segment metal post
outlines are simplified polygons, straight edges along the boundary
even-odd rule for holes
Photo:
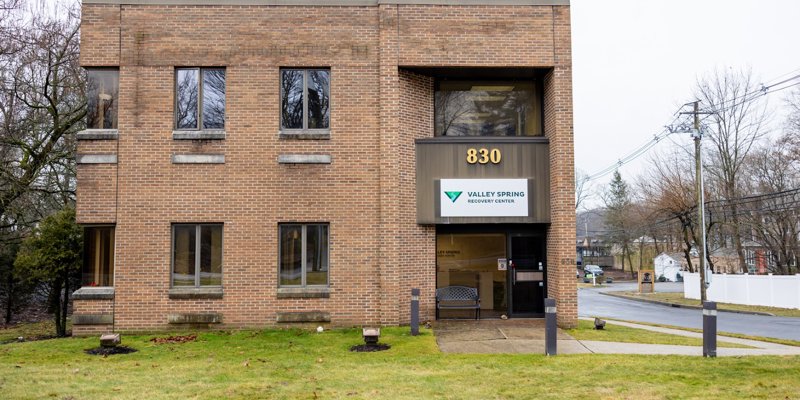
[[[415,288],[411,290],[411,314],[410,312],[411,319],[410,323],[411,327],[411,335],[414,336],[419,335],[419,303],[420,289]]]
[[[557,355],[557,316],[556,303],[555,299],[549,298],[545,298],[545,320],[546,324],[545,331],[545,355]]]
[[[710,301],[703,301],[703,357],[716,357],[717,349],[717,307],[716,302]]]

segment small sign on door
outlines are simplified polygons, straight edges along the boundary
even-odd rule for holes
[[[498,270],[501,271],[506,271],[507,269],[508,263],[506,258],[500,258],[497,260]]]

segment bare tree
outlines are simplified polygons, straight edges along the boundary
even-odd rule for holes
[[[591,190],[589,181],[588,176],[585,172],[579,169],[575,169],[575,186],[576,204],[575,206],[576,210],[579,210],[583,204],[590,196],[590,192]]]
[[[754,150],[748,158],[748,191],[756,195],[739,202],[744,221],[750,226],[753,239],[769,251],[774,268],[770,268],[771,272],[788,275],[797,272],[800,232],[800,159],[792,149],[792,143],[797,137],[792,133],[787,133],[768,145],[764,145]]]
[[[729,202],[729,220],[723,221],[728,228],[739,259],[739,268],[743,273],[746,269],[739,214],[734,199],[740,196],[741,173],[748,155],[760,138],[764,137],[769,116],[766,110],[766,104],[753,95],[758,89],[751,71],[717,70],[698,80],[695,95],[711,113],[707,133],[708,139],[709,165],[708,172],[720,182],[722,198]]]
[[[0,244],[8,249],[23,239],[33,225],[51,213],[74,201],[75,171],[74,161],[75,133],[85,126],[86,103],[83,91],[85,76],[78,60],[79,23],[77,6],[73,5],[64,15],[50,16],[46,13],[29,13],[23,16],[16,11],[3,8],[9,5],[21,5],[22,1],[0,0],[0,111]],[[0,288],[5,291],[14,289],[12,282]],[[7,311],[14,306],[4,304]]]

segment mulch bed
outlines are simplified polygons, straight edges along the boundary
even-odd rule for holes
[[[105,347],[101,347],[89,349],[84,350],[86,354],[94,355],[98,355],[105,356],[117,354],[127,354],[132,353],[138,350],[125,346],[121,346]]]
[[[371,352],[382,351],[390,349],[390,346],[385,344],[366,344],[362,345],[356,345],[351,347],[350,350],[352,352]]]
[[[180,335],[164,337],[156,337],[149,340],[156,344],[180,344],[194,341],[197,339],[197,335],[191,334],[193,335],[189,335],[181,336]]]

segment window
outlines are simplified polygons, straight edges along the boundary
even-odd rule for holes
[[[281,129],[329,129],[330,125],[329,95],[330,83],[330,69],[281,69]]]
[[[114,226],[97,226],[84,228],[84,256],[81,282],[83,287],[90,286],[104,286],[108,287],[113,286],[114,260]]]
[[[87,85],[86,89],[87,101],[87,127],[90,129],[117,129],[118,89],[119,73],[118,69],[102,68],[87,68]]]
[[[222,240],[223,224],[174,224],[173,229],[172,247],[173,251],[173,264],[172,283],[173,287],[192,286],[222,286]]]
[[[225,68],[176,68],[175,78],[175,127],[179,130],[224,129],[225,123]]]
[[[280,224],[279,229],[280,244],[279,265],[280,286],[322,286],[328,284],[329,247],[329,224]]]
[[[540,96],[534,81],[441,81],[436,84],[435,99],[435,136],[542,136],[542,114]]]

